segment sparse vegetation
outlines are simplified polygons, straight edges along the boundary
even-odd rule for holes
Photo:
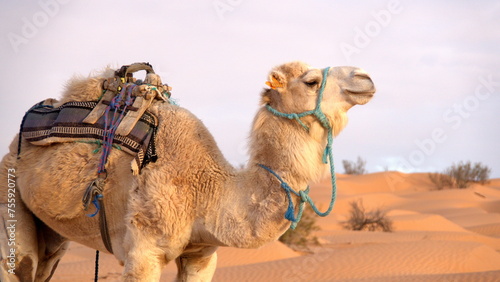
[[[429,173],[428,176],[433,184],[436,185],[437,189],[440,190],[444,189],[446,187],[453,187],[453,183],[454,183],[453,179],[448,175],[440,173]]]
[[[454,164],[450,167],[444,170],[443,174],[435,173],[430,173],[429,176],[430,180],[435,184],[438,189],[443,189],[444,187],[457,188],[467,188],[472,183],[476,183],[485,184],[488,182],[491,169],[488,167],[478,162],[473,164],[469,161],[467,162],[461,162],[457,164]]]
[[[313,245],[320,245],[317,237],[312,234],[315,231],[320,230],[320,227],[316,223],[316,216],[310,207],[305,207],[304,211],[301,219],[295,230],[290,229],[285,232],[279,239],[279,240],[293,249],[303,251],[309,251],[308,246]]]
[[[367,173],[366,168],[365,170],[366,161],[362,159],[358,155],[357,162],[345,160],[342,161],[344,169],[344,173],[346,174],[355,175],[361,175]]]
[[[356,230],[392,232],[393,228],[392,224],[392,220],[387,217],[386,212],[379,209],[367,212],[364,207],[361,199],[359,200],[350,202],[351,207],[349,219],[341,224],[345,229],[352,230]]]

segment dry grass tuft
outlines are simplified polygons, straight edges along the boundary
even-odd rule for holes
[[[346,174],[353,175],[361,175],[367,173],[366,168],[365,170],[366,161],[362,159],[358,156],[357,160],[356,162],[352,161],[344,160],[342,161],[344,169],[344,173]]]
[[[432,182],[436,185],[437,189],[441,190],[445,187],[456,188],[465,188],[469,187],[471,183],[477,183],[484,184],[488,183],[489,177],[491,170],[490,168],[478,162],[478,163],[473,164],[469,161],[467,162],[461,162],[453,165],[445,170],[442,174],[436,173],[429,173],[429,177]]]
[[[350,202],[351,208],[350,212],[350,216],[348,220],[342,223],[343,227],[348,230],[369,231],[375,231],[392,232],[393,230],[392,221],[386,216],[386,212],[378,209],[371,211],[366,211],[364,207],[361,199],[359,200]]]

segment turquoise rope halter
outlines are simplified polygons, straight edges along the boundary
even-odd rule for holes
[[[327,140],[327,144],[322,157],[323,163],[330,163],[331,180],[332,186],[331,200],[328,209],[324,212],[319,211],[315,204],[309,196],[309,185],[305,190],[297,192],[290,187],[282,178],[271,169],[265,165],[257,164],[275,176],[281,184],[281,186],[286,192],[289,203],[288,208],[284,217],[292,222],[291,227],[293,230],[302,217],[305,202],[309,203],[311,207],[317,215],[324,217],[330,214],[333,208],[336,198],[336,181],[332,149],[333,137],[333,129],[321,108],[321,103],[323,99],[323,94],[327,77],[330,67],[328,67],[323,70],[323,77],[318,94],[317,103],[314,110],[307,111],[300,113],[283,113],[278,111],[267,104],[266,107],[271,113],[279,117],[287,118],[292,120],[296,120],[307,131],[309,131],[309,127],[304,124],[300,119],[301,118],[310,115],[315,116],[320,122],[323,127],[328,130]],[[299,210],[297,216],[294,215],[295,211],[291,195],[292,193],[300,198]]]

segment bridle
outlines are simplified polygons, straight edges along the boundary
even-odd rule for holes
[[[329,162],[330,166],[332,188],[331,199],[328,209],[324,212],[319,211],[315,204],[309,196],[309,186],[304,190],[296,191],[289,186],[279,175],[270,168],[262,164],[257,164],[276,177],[285,191],[289,202],[287,210],[284,217],[292,222],[291,228],[294,230],[297,224],[301,219],[305,203],[308,202],[316,214],[323,217],[329,215],[333,208],[336,198],[336,180],[334,168],[333,154],[331,149],[333,140],[333,129],[327,117],[321,109],[321,103],[323,99],[323,94],[326,84],[327,77],[330,67],[323,69],[323,78],[318,93],[317,103],[315,109],[299,113],[284,113],[277,110],[267,104],[265,106],[268,111],[277,116],[297,121],[306,131],[309,131],[309,127],[302,122],[300,118],[311,115],[317,118],[321,124],[327,131],[327,144],[323,153],[322,159],[325,164]],[[292,193],[300,198],[299,210],[297,216],[295,216],[295,210],[291,195]]]

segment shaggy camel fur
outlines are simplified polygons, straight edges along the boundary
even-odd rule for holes
[[[328,166],[322,162],[322,154],[326,144],[326,131],[312,115],[301,119],[309,128],[308,132],[296,121],[275,116],[264,107],[259,109],[254,120],[250,136],[250,159],[246,168],[240,171],[234,168],[224,159],[213,138],[201,121],[185,109],[165,102],[156,101],[149,110],[159,118],[157,141],[158,161],[147,165],[138,176],[132,175],[129,165],[133,157],[118,150],[112,150],[107,165],[108,176],[104,190],[104,198],[114,255],[125,266],[123,276],[124,281],[159,281],[162,267],[171,261],[176,261],[178,268],[178,281],[210,281],[216,268],[216,250],[218,246],[230,246],[242,248],[256,248],[276,239],[289,228],[290,222],[284,218],[288,203],[284,192],[276,178],[257,164],[263,164],[271,168],[297,190],[305,189],[308,183],[323,176]],[[7,188],[0,191],[0,211],[5,227],[0,229],[1,249],[1,281],[45,281],[51,277],[67,248],[69,240],[106,252],[102,242],[97,219],[88,217],[82,206],[82,196],[87,186],[96,176],[99,154],[94,154],[95,145],[82,143],[61,143],[48,146],[35,146],[23,141],[20,159],[17,159],[17,136],[1,163],[0,182],[7,183],[9,169],[15,170],[17,189],[15,213],[16,223],[14,265],[9,265],[9,239]],[[337,135],[347,123],[346,111],[354,105],[368,103],[376,90],[367,73],[360,69],[351,67],[335,67],[323,78],[322,71],[300,62],[294,62],[275,67],[269,74],[269,89],[264,89],[261,102],[285,113],[298,113],[315,108],[320,82],[326,79],[322,108]],[[72,79],[60,103],[71,100],[96,100],[102,92],[103,77]],[[15,274],[8,274],[10,266],[15,267]]]

